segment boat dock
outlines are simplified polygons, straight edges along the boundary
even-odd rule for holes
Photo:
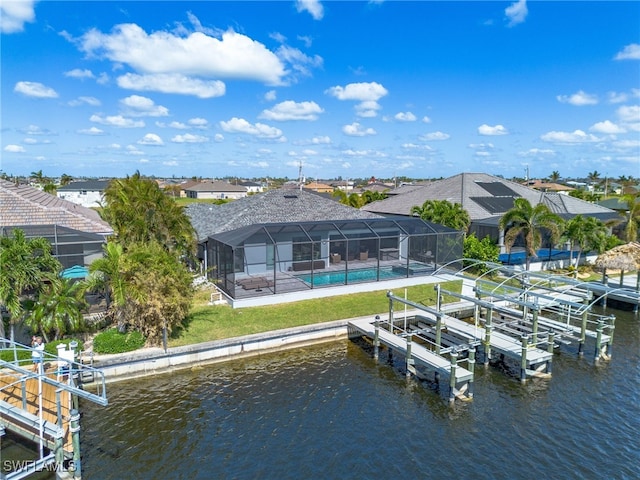
[[[56,478],[81,478],[80,429],[80,414],[78,408],[78,399],[82,398],[106,406],[107,402],[104,377],[101,372],[78,361],[75,346],[67,349],[65,344],[59,344],[57,357],[45,353],[42,363],[32,364],[31,348],[2,338],[5,345],[0,352],[9,352],[14,361],[0,360],[0,437],[8,431],[32,442],[37,446],[37,459],[31,461],[14,462],[13,468],[1,475],[2,480],[18,480],[43,471],[56,472]],[[83,377],[93,380],[97,393],[82,389]]]

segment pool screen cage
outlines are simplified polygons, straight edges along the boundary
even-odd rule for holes
[[[199,253],[206,275],[231,297],[236,299],[269,294],[284,293],[308,289],[432,274],[440,266],[453,263],[451,269],[461,268],[454,262],[462,258],[463,232],[412,217],[382,217],[369,219],[261,224],[244,227],[210,236],[201,244]]]

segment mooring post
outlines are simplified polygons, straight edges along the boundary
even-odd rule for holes
[[[520,379],[523,384],[526,380],[527,376],[526,369],[527,371],[527,362],[528,340],[528,335],[522,335],[521,338],[522,349],[521,350],[521,366]]]
[[[442,314],[437,314],[436,319],[436,327],[435,348],[435,353],[440,355],[441,341],[442,319]]]
[[[469,381],[468,393],[468,397],[471,398],[473,397],[473,390],[475,371],[475,367],[476,359],[475,361],[476,353],[476,348],[472,346],[469,350],[468,355],[468,363],[469,369],[472,375]]]
[[[551,374],[552,372],[552,362],[554,346],[554,332],[553,330],[549,330],[548,334],[547,343],[547,349],[548,353],[552,355],[552,356],[547,363],[546,372],[547,373]]]
[[[64,459],[63,438],[64,440],[64,431],[60,425],[55,435],[55,453],[54,451],[55,459],[56,467],[57,467],[56,471],[59,472],[63,471]]]
[[[610,328],[608,350],[608,352],[609,358],[612,354],[612,345],[614,336],[615,326],[615,319],[616,319],[614,315],[609,316],[610,322]]]
[[[412,341],[412,334],[410,334],[406,336],[406,377],[410,377],[411,373],[413,362],[411,351]]]
[[[588,312],[589,311],[585,310],[582,315],[581,333],[580,335],[578,353],[581,357],[584,353],[584,346],[586,338],[587,318]]]
[[[532,314],[532,341],[533,345],[537,345],[538,339],[538,313],[539,313],[537,308],[534,308]]]
[[[489,308],[487,314],[487,318],[485,324],[484,352],[484,365],[486,368],[489,364],[491,359],[491,336],[492,324],[493,308]]]
[[[456,374],[458,353],[454,351],[455,352],[451,352],[450,357],[451,364],[450,369],[449,402],[453,403],[455,399],[456,383]]]
[[[73,478],[77,479],[81,478],[81,463],[80,440],[80,423],[79,425],[80,415],[77,409],[73,409],[70,413],[70,431],[72,435],[73,459]]]
[[[393,321],[394,313],[393,299],[391,298],[392,292],[388,290],[387,295],[389,299],[389,329],[390,333],[394,333]]]
[[[603,321],[599,319],[598,324],[596,330],[597,336],[596,334],[595,356],[595,360],[597,363],[600,359],[602,354],[601,349],[602,338],[603,328]]]
[[[441,309],[441,286],[440,284],[436,284],[434,288],[436,292],[436,309],[439,313]]]
[[[379,355],[379,323],[380,319],[379,315],[375,315],[374,330],[374,360],[378,361]]]

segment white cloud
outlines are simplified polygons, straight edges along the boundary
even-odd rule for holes
[[[373,150],[358,150],[348,149],[341,152],[344,156],[358,157],[381,158],[385,158],[388,156],[381,152]]]
[[[640,44],[634,43],[628,45],[624,47],[622,51],[619,52],[615,55],[614,60],[626,60],[630,59],[632,60],[636,60],[640,59]]]
[[[533,148],[526,151],[521,152],[520,151],[518,155],[522,157],[542,157],[555,156],[555,151],[551,149],[543,149]]]
[[[40,127],[36,125],[29,125],[24,129],[20,130],[24,133],[30,135],[50,135],[53,133],[52,132],[48,130],[44,130]]]
[[[636,105],[634,106],[622,106],[618,108],[616,112],[620,120],[625,123],[631,123],[640,122],[640,106]]]
[[[581,130],[576,130],[572,132],[552,131],[542,135],[540,138],[544,141],[557,144],[569,144],[590,143],[600,141],[600,139],[594,135],[588,134]]]
[[[613,142],[613,146],[620,148],[639,148],[640,146],[640,140],[622,140]]]
[[[96,127],[90,127],[92,128],[78,130],[77,133],[85,135],[90,135],[94,136],[103,135],[106,133],[104,131]]]
[[[526,0],[518,0],[505,9],[505,14],[508,20],[508,26],[511,27],[524,22],[528,13],[527,5],[526,4]]]
[[[504,135],[508,134],[508,130],[502,125],[491,126],[484,124],[478,127],[478,132],[480,135],[491,136],[495,136]]]
[[[421,150],[431,151],[435,150],[429,145],[418,144],[410,143],[404,143],[406,144],[402,144],[402,148],[412,150]]]
[[[324,10],[322,5],[319,0],[296,0],[297,11],[300,12],[306,11],[311,14],[314,20],[321,20],[324,15]]]
[[[215,38],[199,31],[184,35],[179,35],[164,31],[158,31],[148,34],[136,24],[121,24],[115,26],[110,33],[106,34],[94,29],[84,34],[78,41],[79,48],[87,54],[105,57],[113,62],[125,64],[139,72],[146,74],[178,74],[209,78],[230,78],[259,81],[271,85],[281,85],[288,72],[278,57],[261,43],[230,29]]]
[[[323,58],[317,55],[309,56],[298,49],[285,45],[281,45],[276,52],[277,56],[285,63],[290,64],[292,72],[299,76],[311,76],[312,72],[311,71],[312,68],[320,68],[323,64]]]
[[[191,128],[185,124],[181,122],[175,121],[173,121],[168,124],[162,123],[164,122],[157,121],[155,125],[161,128],[172,128],[181,130],[185,130]]]
[[[218,143],[222,142],[224,141],[224,137],[223,135],[218,133],[214,135],[214,141]]]
[[[16,83],[14,90],[16,93],[20,93],[24,95],[29,97],[40,98],[57,98],[58,96],[57,92],[53,89],[42,84],[38,82],[33,82],[21,81]]]
[[[623,103],[627,101],[629,97],[627,93],[623,92],[612,92],[608,92],[607,96],[609,103],[615,104],[619,103]]]
[[[277,97],[277,94],[275,90],[271,90],[267,92],[266,92],[264,96],[265,101],[270,101],[268,102],[275,101]]]
[[[219,123],[223,130],[228,133],[242,133],[247,134],[261,138],[277,139],[281,139],[283,132],[279,129],[264,124],[258,123],[254,125],[243,119],[234,117],[227,122],[223,121]]]
[[[170,140],[175,143],[204,143],[209,141],[209,138],[205,136],[195,135],[187,133],[183,135],[176,135]]]
[[[120,100],[120,103],[124,108],[127,115],[136,117],[141,116],[149,116],[153,117],[164,116],[168,116],[169,112],[167,108],[159,105],[155,105],[154,101],[146,97],[135,95],[130,96]]]
[[[411,112],[398,112],[394,117],[397,121],[404,122],[412,122],[417,120],[417,117]]]
[[[22,146],[13,144],[10,144],[4,147],[4,151],[12,153],[23,153],[27,151]]]
[[[320,144],[331,144],[331,140],[329,136],[322,136],[320,137],[315,137],[311,139],[311,143],[319,145]]]
[[[72,100],[68,102],[68,105],[73,106],[89,105],[92,106],[100,106],[101,104],[100,100],[94,97],[82,96],[81,96],[76,99]]]
[[[128,73],[117,78],[117,82],[120,87],[132,90],[143,91],[155,91],[165,93],[170,93],[195,96],[199,98],[210,98],[224,96],[226,89],[225,83],[216,80],[208,81],[192,78],[177,73],[140,75],[131,73]]]
[[[91,78],[95,78],[93,74],[90,70],[86,69],[82,70],[83,69],[74,69],[63,73],[67,77],[68,77],[80,79]]]
[[[349,125],[344,125],[342,129],[343,133],[350,136],[367,136],[376,135],[376,131],[372,128],[363,128],[361,124],[357,122],[355,122]]]
[[[377,103],[379,99],[387,95],[388,92],[382,85],[375,82],[369,83],[355,83],[349,84],[344,87],[340,86],[335,86],[326,90],[325,93],[334,97],[340,100],[349,100],[362,102],[356,106],[356,113],[362,117],[373,117],[377,115],[377,111],[381,108]]]
[[[24,31],[24,22],[33,22],[35,19],[35,15],[34,8],[35,0],[22,0],[20,1],[4,1],[0,2],[0,32],[7,34]]]
[[[450,135],[439,131],[428,133],[426,134],[418,136],[420,140],[429,141],[435,141],[446,140],[450,138]]]
[[[120,115],[114,116],[103,116],[95,114],[90,117],[90,121],[96,123],[112,126],[126,128],[139,128],[145,126],[145,122],[141,120],[137,121],[130,119],[124,117]]]
[[[139,140],[138,141],[137,143],[141,145],[154,146],[161,146],[165,144],[159,135],[151,133],[147,133],[149,134],[145,134],[143,138]]]
[[[208,122],[207,120],[203,118],[196,117],[188,120],[188,124],[196,128],[199,128],[204,129],[208,127]]]
[[[259,116],[259,118],[268,120],[279,121],[299,120],[314,121],[318,119],[318,114],[325,112],[318,104],[312,101],[301,102],[285,101],[276,105],[272,108],[268,110],[264,110]]]
[[[144,152],[140,150],[134,145],[127,145],[126,149],[126,153],[129,155],[144,155]]]
[[[595,105],[598,103],[598,99],[596,95],[589,94],[581,90],[569,96],[565,95],[559,95],[556,97],[559,102],[564,103],[568,103],[575,106]]]
[[[589,128],[589,130],[597,133],[608,134],[616,134],[625,133],[626,131],[625,129],[619,126],[608,120],[604,120],[606,121],[596,123]]]
[[[165,161],[161,163],[165,166],[171,166],[173,167],[178,166],[178,162],[174,160],[170,160],[172,161]]]
[[[424,116],[421,121],[424,123],[431,123],[432,121],[428,116]]]

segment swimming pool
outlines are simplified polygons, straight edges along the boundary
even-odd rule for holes
[[[530,261],[544,261],[551,260],[568,259],[571,252],[567,250],[561,250],[545,248],[537,250],[537,257],[530,257]],[[499,255],[499,261],[504,264],[513,265],[518,265],[526,263],[526,257],[525,252],[521,251],[513,252],[511,254],[505,253]]]
[[[307,274],[295,275],[295,277],[312,286],[338,285],[348,283],[367,282],[377,281],[377,268],[367,268],[365,269],[349,270],[345,280],[345,271],[324,272],[314,273],[313,278],[311,274]],[[398,278],[406,276],[401,273],[392,270],[392,267],[380,267],[380,280]]]

